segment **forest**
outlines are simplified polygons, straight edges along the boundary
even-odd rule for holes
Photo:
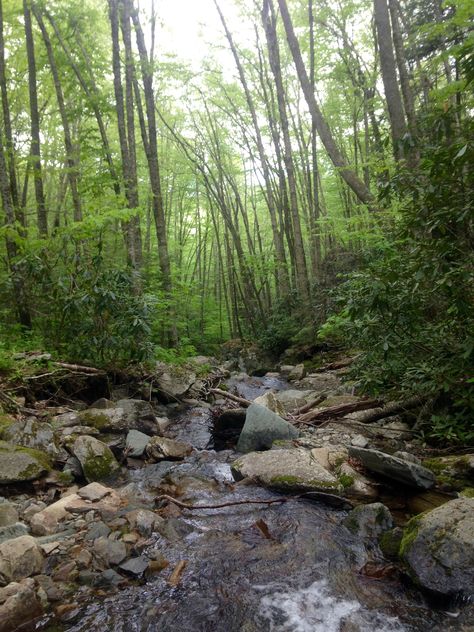
[[[220,28],[199,69],[177,55],[160,51],[160,34],[164,28],[159,1],[139,9],[132,0],[82,1],[3,0],[0,5],[0,78],[2,101],[0,133],[0,182],[2,205],[0,295],[0,363],[6,372],[16,363],[13,355],[35,349],[48,350],[56,359],[98,366],[122,366],[161,360],[178,363],[194,353],[213,354],[225,341],[242,339],[277,358],[286,348],[332,346],[357,354],[353,372],[364,391],[426,398],[425,428],[434,438],[472,443],[473,298],[473,131],[474,43],[470,0],[345,0],[334,3],[275,0],[214,2]]]

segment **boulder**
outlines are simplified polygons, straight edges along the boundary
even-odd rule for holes
[[[474,454],[468,454],[464,455],[454,455],[443,457],[437,457],[425,460],[422,464],[433,472],[436,476],[439,482],[446,489],[459,491],[467,487],[474,487]]]
[[[425,489],[433,487],[436,482],[435,477],[431,471],[424,467],[417,464],[382,452],[377,450],[359,448],[351,446],[349,449],[349,455],[354,458],[358,459],[369,470],[375,472],[410,487]]]
[[[146,401],[134,399],[120,399],[113,408],[98,409],[90,408],[77,414],[78,424],[91,426],[102,432],[113,432],[121,434],[125,434],[132,429],[151,434],[157,433],[159,429],[156,416],[151,405]]]
[[[158,375],[154,381],[154,386],[158,393],[167,402],[172,402],[185,396],[185,395],[196,380],[196,373],[192,370],[187,369],[184,367],[172,367],[162,363],[157,363],[157,371]]]
[[[18,581],[32,575],[38,574],[42,571],[43,559],[40,547],[32,536],[28,535],[23,535],[19,537],[0,544],[0,586],[5,586],[12,581]]]
[[[18,512],[15,506],[11,503],[7,501],[0,501],[0,528],[3,527],[12,525],[17,522],[19,517]]]
[[[293,367],[293,368],[288,374],[288,380],[291,381],[297,381],[301,380],[305,377],[306,373],[305,365],[302,363]]]
[[[0,632],[13,632],[43,614],[43,609],[35,591],[35,583],[33,579],[23,579],[20,583],[13,582],[4,588],[0,588]]]
[[[59,530],[60,525],[63,521],[72,517],[67,508],[73,501],[81,499],[77,494],[71,494],[66,496],[31,516],[30,523],[33,534],[40,536],[55,534]]]
[[[276,451],[252,452],[241,457],[231,465],[231,470],[235,480],[240,480],[248,478],[263,486],[288,491],[321,491],[339,495],[342,491],[342,487],[335,476],[318,463],[311,455],[311,451],[297,448],[298,449],[284,449]]]
[[[128,433],[126,439],[126,448],[127,456],[132,458],[136,458],[141,457],[144,453],[149,442],[151,438],[150,436],[139,431],[131,429]]]
[[[273,441],[280,440],[294,439],[299,437],[299,433],[295,427],[268,409],[257,404],[252,404],[247,410],[246,420],[237,444],[237,451],[244,453],[271,448]]]
[[[290,389],[282,391],[275,394],[275,397],[278,402],[283,408],[284,412],[289,412],[302,407],[309,403],[311,401],[316,399],[319,395],[316,391],[310,390],[303,390]]]
[[[0,527],[0,544],[9,540],[11,540],[23,535],[28,535],[29,531],[28,527],[24,524],[20,522],[15,523],[7,526]]]
[[[87,436],[80,436],[75,441],[72,447],[72,452],[78,459],[81,465],[86,480],[90,482],[104,480],[121,468],[109,447],[100,441],[93,437]]]
[[[81,498],[89,501],[93,503],[97,502],[101,500],[106,496],[114,493],[112,489],[106,487],[97,482],[93,482],[78,490],[77,495]]]
[[[163,437],[156,436],[151,438],[146,448],[147,456],[154,461],[167,460],[182,460],[192,452],[193,448],[190,444]]]
[[[253,400],[253,403],[264,407],[281,416],[285,414],[284,408],[277,398],[275,394],[271,392],[267,392]]]
[[[33,417],[29,417],[25,419],[16,420],[7,427],[2,429],[2,438],[7,441],[23,447],[32,448],[36,449],[48,454],[51,458],[56,458],[59,453],[52,425],[48,423],[39,421]]]
[[[365,539],[377,539],[384,533],[392,529],[394,525],[392,516],[389,509],[380,502],[357,506],[350,512],[344,521],[344,525],[352,532]]]
[[[52,466],[49,456],[45,453],[35,449],[22,447],[2,441],[0,441],[0,484],[7,484],[11,483],[35,480],[45,473],[51,470]]]
[[[461,497],[453,500],[431,511],[412,518],[406,527],[400,547],[400,556],[407,565],[412,579],[423,588],[445,595],[453,596],[459,593],[470,599],[474,596],[474,499]]]

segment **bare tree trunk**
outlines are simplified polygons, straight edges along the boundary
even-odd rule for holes
[[[330,129],[316,101],[303,60],[299,44],[295,34],[288,8],[285,0],[278,0],[288,42],[296,68],[299,80],[311,115],[319,135],[329,157],[348,186],[352,189],[359,200],[375,211],[377,210],[374,197],[367,188],[364,182],[348,166],[334,139]]]
[[[41,160],[40,137],[40,131],[37,92],[36,77],[36,65],[31,16],[29,5],[29,0],[23,0],[24,23],[28,63],[28,79],[30,106],[31,127],[31,160],[33,169],[35,193],[37,209],[37,215],[38,231],[42,237],[47,237],[48,233],[48,224],[43,183]]]
[[[387,106],[390,122],[391,131],[394,155],[397,161],[403,156],[403,151],[401,143],[407,129],[404,114],[402,100],[397,77],[395,59],[393,50],[391,26],[387,0],[374,0],[374,17],[377,35],[377,41],[379,52],[382,76]]]

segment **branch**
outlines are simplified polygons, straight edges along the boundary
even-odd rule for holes
[[[249,407],[252,403],[252,402],[244,398],[235,395],[226,391],[217,388],[213,388],[209,390],[212,393],[231,400],[240,404],[245,407]]]
[[[295,420],[298,423],[304,423],[322,421],[329,419],[341,417],[353,412],[379,407],[383,404],[380,400],[362,400],[357,402],[346,404],[342,404],[310,412],[300,418]]]
[[[365,424],[374,422],[384,418],[416,408],[424,404],[427,400],[427,398],[423,396],[416,396],[406,400],[395,402],[388,404],[381,410],[368,412],[358,419]]]

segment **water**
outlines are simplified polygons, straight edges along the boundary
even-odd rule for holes
[[[305,500],[296,500],[280,505],[245,505],[195,511],[167,508],[168,529],[166,538],[158,534],[152,536],[145,553],[158,550],[169,562],[169,567],[159,573],[116,592],[95,597],[85,596],[74,620],[60,628],[71,632],[111,631],[125,632],[436,632],[469,630],[461,622],[433,609],[416,589],[407,585],[396,575],[375,580],[360,572],[370,556],[361,542],[342,525],[346,513]],[[273,499],[277,495],[262,488],[234,484],[229,466],[235,456],[231,450],[217,452],[201,449],[209,440],[209,413],[203,408],[178,413],[170,433],[183,438],[183,426],[188,429],[187,439],[199,443],[200,450],[182,463],[161,462],[130,473],[126,491],[135,502],[151,505],[155,496],[169,489],[179,491],[180,500],[194,504],[218,503],[246,499]],[[265,378],[259,378],[251,384],[240,385],[239,392],[247,398],[267,389]],[[167,580],[178,563],[185,561],[186,565],[178,586],[170,586]]]

